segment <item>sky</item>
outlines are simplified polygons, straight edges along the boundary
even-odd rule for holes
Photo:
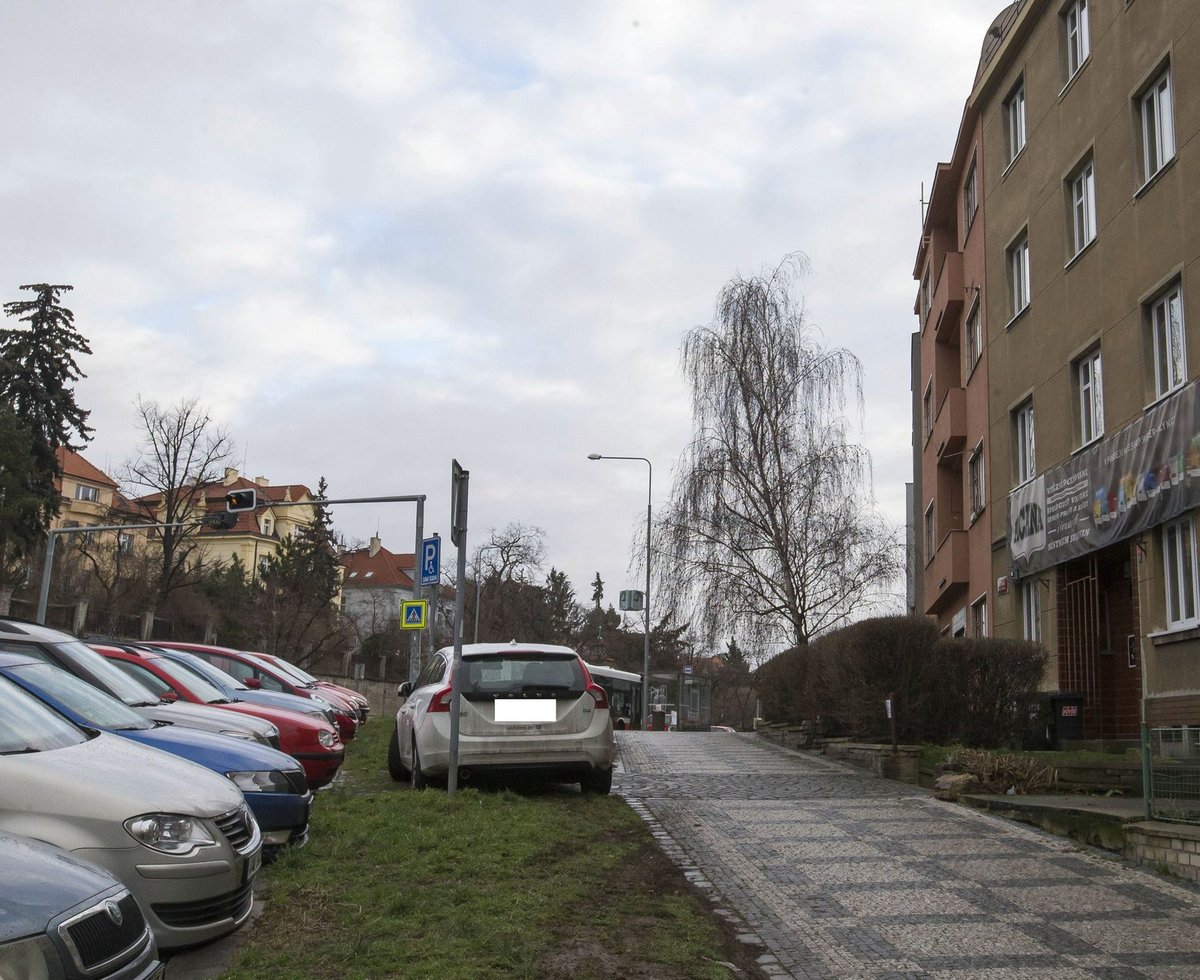
[[[911,479],[909,355],[922,192],[951,151],[985,32],[1004,0],[729,0],[434,2],[395,0],[153,0],[2,0],[0,126],[6,141],[0,169],[0,299],[21,299],[21,283],[73,284],[65,302],[92,348],[75,394],[96,433],[83,455],[113,475],[139,448],[136,398],[168,407],[195,397],[230,434],[242,475],[314,487],[324,475],[332,498],[426,494],[425,531],[448,537],[451,460],[470,471],[468,552],[511,521],[544,530],[548,566],[565,571],[583,602],[599,572],[608,602],[640,583],[630,553],[648,501],[661,508],[691,433],[689,393],[679,372],[679,344],[686,330],[711,322],[716,295],[730,278],[767,272],[795,252],[811,263],[799,295],[825,343],[850,348],[864,365],[864,403],[850,434],[871,452],[877,506],[899,528],[904,524],[904,484]],[[412,551],[415,509],[410,503],[335,507],[335,527],[353,544],[377,534],[391,551]],[[645,463],[587,460],[591,452],[649,458]],[[447,539],[443,567],[457,560]]]

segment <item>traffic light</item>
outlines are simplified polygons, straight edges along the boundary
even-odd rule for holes
[[[228,492],[225,497],[227,511],[231,513],[255,510],[257,505],[256,492],[253,488]]]
[[[215,512],[206,515],[200,519],[200,524],[204,527],[227,530],[232,528],[237,524],[238,518],[236,514],[231,512]]]

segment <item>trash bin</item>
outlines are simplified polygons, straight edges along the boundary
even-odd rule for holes
[[[666,712],[661,710],[653,710],[651,713],[651,724],[650,729],[654,731],[664,731],[667,729]]]
[[[1049,694],[1052,719],[1052,734],[1053,748],[1057,751],[1062,751],[1066,742],[1082,741],[1084,736],[1083,714],[1085,698],[1081,692],[1069,691],[1060,691]]]

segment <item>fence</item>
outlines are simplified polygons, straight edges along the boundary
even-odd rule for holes
[[[1170,728],[1156,728],[1149,731],[1149,810],[1151,819],[1200,824],[1200,727],[1183,726]]]

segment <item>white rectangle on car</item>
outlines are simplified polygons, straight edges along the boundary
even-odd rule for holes
[[[498,699],[494,702],[494,718],[496,722],[513,723],[531,723],[554,722],[557,716],[556,699]]]

